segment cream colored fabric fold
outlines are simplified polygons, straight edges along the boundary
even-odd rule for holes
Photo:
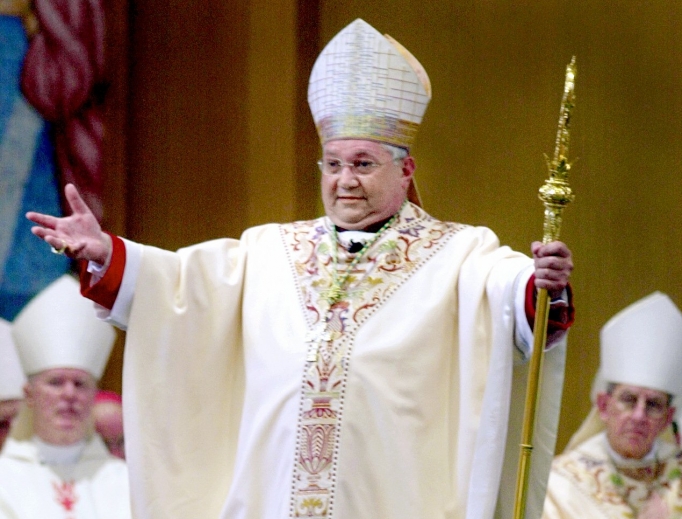
[[[126,437],[136,519],[179,519],[192,518],[255,519],[292,516],[292,494],[299,483],[292,478],[300,434],[301,399],[308,349],[308,317],[314,313],[315,299],[305,299],[316,286],[306,275],[302,258],[313,257],[309,246],[328,251],[331,245],[326,218],[306,223],[263,226],[246,231],[239,241],[225,238],[172,253],[145,246],[128,329],[124,378]],[[377,244],[379,265],[395,265],[390,244],[415,234],[424,240],[410,250],[416,260],[430,239],[438,249],[424,262],[417,261],[404,279],[378,276],[369,286],[385,286],[390,291],[348,337],[351,355],[339,365],[346,368],[332,473],[333,510],[319,517],[364,519],[428,517],[490,519],[493,515],[504,458],[513,367],[514,281],[532,262],[528,257],[501,246],[489,229],[438,223],[410,204],[399,222],[412,222],[401,231],[393,228]]]

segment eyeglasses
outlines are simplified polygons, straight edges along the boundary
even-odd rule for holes
[[[332,158],[325,158],[327,159],[322,159],[317,162],[318,166],[323,174],[332,176],[336,175],[340,175],[344,167],[348,166],[355,175],[362,176],[368,176],[376,169],[388,163],[378,163],[369,159],[357,159],[350,162],[344,162],[338,159]]]
[[[625,391],[617,395],[611,395],[615,398],[616,407],[622,412],[634,412],[641,400],[644,404],[644,411],[646,416],[652,419],[658,419],[664,417],[668,411],[668,402],[666,397],[657,398],[653,397],[648,398],[643,395],[638,395],[629,391]]]

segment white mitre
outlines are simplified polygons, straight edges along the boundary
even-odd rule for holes
[[[11,324],[5,320],[0,318],[0,401],[6,400],[23,399],[24,396],[23,389],[26,380],[15,346],[11,333]]]
[[[72,276],[64,275],[49,285],[29,302],[22,310],[13,322],[12,333],[24,371],[29,376],[51,368],[72,368],[81,369],[100,379],[103,373],[116,337],[115,332],[111,326],[97,319],[91,302],[80,295],[79,283]]]
[[[311,72],[308,91],[308,101],[322,145],[334,139],[358,139],[376,141],[410,149],[431,97],[431,86],[425,70],[405,48],[389,36],[385,36],[361,19],[357,19],[342,30],[329,42],[319,56]]]
[[[608,383],[618,383],[637,386],[661,391],[676,396],[682,395],[682,378],[680,374],[682,363],[682,313],[668,296],[660,292],[655,292],[620,311],[605,324],[600,333],[600,343],[601,349],[600,366],[594,381],[591,396],[594,404],[598,393],[606,391]],[[605,428],[594,406],[591,412],[567,445],[567,450],[571,449]]]
[[[602,329],[600,334],[601,352],[601,375],[605,381],[628,384],[658,390],[674,395],[682,395],[682,377],[680,373],[682,366],[682,314],[669,297],[661,292],[654,293],[632,304],[611,318]]]

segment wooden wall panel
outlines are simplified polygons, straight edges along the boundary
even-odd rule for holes
[[[247,183],[248,153],[248,79],[249,7],[245,0],[226,3],[186,2],[179,3],[159,0],[147,0],[135,4],[131,17],[131,54],[128,195],[128,237],[170,249],[219,236],[240,234],[246,210],[244,195]]]
[[[105,4],[106,46],[106,71],[108,86],[105,98],[105,113],[104,120],[105,132],[103,162],[104,160],[103,227],[117,234],[125,234],[127,213],[126,208],[128,160],[128,115],[129,37],[128,0],[107,0]],[[116,342],[106,369],[99,386],[121,393],[121,371],[125,333],[118,331]]]

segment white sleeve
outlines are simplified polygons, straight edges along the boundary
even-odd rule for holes
[[[142,245],[122,238],[126,249],[126,261],[122,280],[116,300],[111,310],[95,303],[95,308],[97,317],[123,330],[127,329],[133,297],[140,266],[142,254]],[[90,262],[87,270],[97,277],[101,278],[106,271],[107,266],[103,266]]]
[[[524,362],[530,359],[533,347],[534,337],[533,332],[527,318],[525,309],[526,291],[527,284],[534,271],[533,265],[530,265],[517,275],[514,284],[514,299],[515,333],[514,342],[516,347],[515,358],[516,363],[519,361]],[[564,343],[567,335],[567,331],[561,331],[553,334],[551,340],[547,340],[546,351],[551,349],[560,344]],[[561,298],[551,303],[566,304],[568,299],[568,292],[565,288]]]
[[[518,273],[514,283],[514,300],[515,332],[514,343],[516,347],[515,356],[515,361],[527,361],[531,355],[533,343],[533,332],[528,322],[525,309],[526,287],[529,280],[534,271],[533,265],[530,265]]]

